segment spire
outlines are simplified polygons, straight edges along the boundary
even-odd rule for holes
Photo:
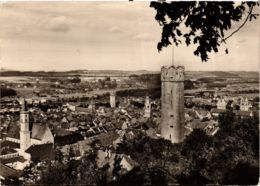
[[[93,96],[91,99],[91,105],[95,105],[95,100]]]
[[[151,114],[151,107],[150,103],[149,96],[146,96],[145,100],[144,111],[144,117],[149,118]]]
[[[27,103],[25,99],[26,98],[23,98],[21,104],[21,111],[27,111]]]
[[[146,95],[145,99],[145,103],[147,106],[150,102],[149,96],[147,95]]]

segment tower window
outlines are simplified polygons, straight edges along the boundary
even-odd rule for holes
[[[175,117],[172,115],[170,115],[170,117]]]
[[[171,125],[170,128],[173,128],[173,125]]]

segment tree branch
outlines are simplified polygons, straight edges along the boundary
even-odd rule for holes
[[[223,38],[221,42],[224,42],[225,43],[227,39],[228,39],[234,35],[236,33],[245,25],[249,18],[252,13],[253,9],[253,6],[251,6],[248,14],[245,20],[238,28],[239,29],[237,29],[230,34],[230,35],[225,38]]]

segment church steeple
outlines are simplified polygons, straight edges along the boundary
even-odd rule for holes
[[[28,107],[27,109],[27,103],[24,97],[21,102],[21,111],[23,112],[27,112]]]
[[[146,96],[145,101],[145,103],[144,108],[145,106],[144,111],[144,117],[149,118],[150,118],[151,114],[151,106],[149,96]]]
[[[29,123],[29,113],[27,109],[27,104],[25,98],[23,98],[21,104],[20,121],[20,149],[24,151],[29,148],[31,144],[30,142],[30,138]]]

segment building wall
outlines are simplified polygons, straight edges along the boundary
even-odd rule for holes
[[[5,159],[13,158],[19,156],[19,155],[16,151],[16,153],[7,154],[3,155],[0,155],[0,158]]]
[[[31,144],[30,143],[30,132],[28,131],[20,131],[20,148],[23,150],[25,150],[29,148]]]
[[[129,162],[125,160],[127,159],[123,158],[120,163],[120,164],[122,167],[122,169],[126,169],[127,171],[131,171],[133,169],[133,165],[132,167]]]
[[[162,73],[161,78],[162,82],[161,91],[161,135],[162,137],[171,141],[174,143],[180,143],[184,138],[184,67],[174,67],[173,66],[166,68],[162,69]]]
[[[34,139],[31,138],[31,145],[37,145],[42,144],[40,140]]]
[[[150,118],[151,114],[151,106],[150,101],[148,95],[145,100],[144,113],[144,117],[149,118]]]
[[[20,143],[20,140],[15,138],[7,137],[6,136],[6,140],[9,141],[17,143]]]
[[[116,105],[115,94],[111,93],[110,98],[110,104],[111,108],[114,108]]]
[[[21,149],[17,149],[20,156],[21,156],[27,160],[28,161],[32,160],[31,159],[31,155],[28,153],[27,153]]]
[[[20,117],[20,148],[23,150],[25,150],[30,147],[30,139],[29,122],[29,116],[28,112],[21,112]]]

